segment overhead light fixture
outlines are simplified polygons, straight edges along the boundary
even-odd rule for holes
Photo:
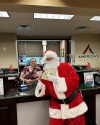
[[[9,14],[5,11],[0,11],[0,17],[9,17]]]
[[[31,30],[32,28],[32,26],[30,25],[17,25],[17,29],[20,30]]]
[[[93,21],[100,21],[100,16],[94,16],[94,17],[89,20]]]
[[[60,19],[69,20],[75,15],[71,15],[61,14],[53,14],[39,13],[34,13],[34,18],[48,19]]]

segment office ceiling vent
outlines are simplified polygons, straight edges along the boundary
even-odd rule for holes
[[[17,29],[20,30],[31,30],[32,28],[32,26],[30,25],[17,25]]]
[[[80,26],[75,29],[76,30],[83,30],[81,31],[88,29],[88,27],[84,26]]]

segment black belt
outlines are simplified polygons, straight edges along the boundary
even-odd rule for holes
[[[60,103],[61,104],[69,104],[72,100],[73,102],[73,99],[77,96],[79,89],[77,89],[70,95],[68,95],[70,96],[65,99],[58,99],[54,98],[56,102]]]

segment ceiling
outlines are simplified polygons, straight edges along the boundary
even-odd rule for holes
[[[30,38],[47,38],[62,39],[66,39],[76,34],[100,34],[100,22],[98,21],[89,21],[90,18],[94,16],[99,16],[100,14],[100,9],[98,8],[89,8],[71,7],[60,7],[42,6],[26,5],[22,5],[16,4],[18,5],[13,4],[9,3],[11,4],[0,3],[0,10],[5,10],[9,12],[10,18],[0,18],[0,33],[15,33],[19,38],[23,37]],[[35,12],[43,13],[47,13],[66,14],[74,14],[75,16],[70,20],[58,20],[40,19],[34,19],[33,17],[33,13]],[[19,30],[17,29],[17,25],[31,25],[33,29],[29,30]],[[78,26],[87,27],[87,29],[81,30],[75,30]]]

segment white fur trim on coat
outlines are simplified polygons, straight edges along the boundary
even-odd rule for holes
[[[64,93],[65,92],[59,92],[57,88],[57,84],[55,83],[53,83],[54,90],[59,100],[60,99],[65,99],[66,97]]]
[[[85,113],[88,109],[86,104],[87,103],[83,102],[82,103],[75,107],[69,109],[69,105],[61,104],[61,110],[57,109],[55,109],[49,108],[49,113],[51,118],[62,119],[67,119],[74,118],[80,115]]]
[[[41,97],[45,95],[45,89],[46,89],[44,84],[43,84],[40,80],[37,84],[35,91],[35,96],[37,97]]]
[[[53,86],[56,94],[59,100],[60,99],[65,99],[66,97],[64,93],[65,92],[67,91],[67,85],[65,79],[66,78],[62,78],[58,76],[58,71],[56,75],[57,77],[57,82],[52,84],[54,85]]]
[[[67,85],[65,79],[66,78],[62,78],[58,77],[57,80],[58,81],[56,85],[57,85],[57,90],[60,92],[66,92],[67,90]]]

